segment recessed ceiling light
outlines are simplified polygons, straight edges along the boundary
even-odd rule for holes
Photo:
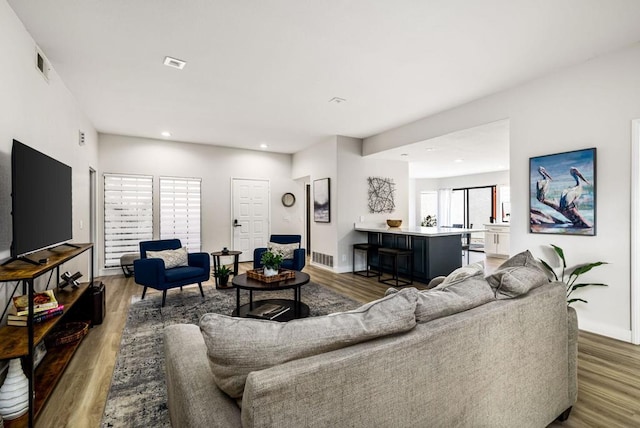
[[[461,163],[465,160],[461,159],[455,159],[454,162],[457,163]]]
[[[166,56],[163,63],[164,65],[182,70],[186,65],[186,62],[178,59],[167,56]]]
[[[167,131],[163,131],[162,133],[161,131],[161,135],[164,137],[171,137],[171,133]]]
[[[261,149],[267,149],[268,147],[269,146],[265,143],[261,143],[260,146]]]
[[[428,147],[424,150],[431,152],[429,151],[434,151],[434,148],[432,147]]]
[[[346,99],[338,97],[334,97],[329,100],[330,104],[331,103],[339,104],[347,101],[346,100]]]

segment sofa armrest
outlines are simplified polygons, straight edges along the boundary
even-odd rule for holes
[[[143,259],[134,260],[134,272],[135,282],[141,285],[154,287],[164,283],[164,279],[165,265],[163,260],[158,258],[147,258]]]
[[[306,262],[306,258],[305,249],[299,248],[301,249],[296,249],[294,250],[293,261],[294,268],[295,270],[300,271],[304,268]]]
[[[210,270],[210,257],[208,253],[202,252],[197,253],[188,253],[188,265],[191,266],[200,267],[208,271]]]
[[[254,269],[262,267],[261,259],[263,254],[267,251],[267,248],[255,248],[254,251],[253,263]]]
[[[204,340],[198,326],[191,324],[176,324],[164,328],[164,345],[167,391],[168,398],[167,402],[172,426],[176,427],[197,428],[201,427],[228,428],[232,427],[236,428],[241,426],[240,411],[235,401],[218,389],[215,383],[211,372]]]

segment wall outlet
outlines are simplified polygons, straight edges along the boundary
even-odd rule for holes
[[[341,260],[342,262],[346,262],[347,261],[347,257],[346,254],[343,254]]]
[[[364,216],[359,216],[359,221],[360,223],[364,222]]]

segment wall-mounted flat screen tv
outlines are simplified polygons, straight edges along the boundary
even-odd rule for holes
[[[13,140],[12,155],[12,225],[13,237],[11,249],[11,257],[17,258],[38,250],[52,246],[72,239],[72,168],[16,140]]]

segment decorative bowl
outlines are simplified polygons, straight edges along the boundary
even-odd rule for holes
[[[386,222],[389,227],[400,227],[402,223],[402,220],[400,219],[387,219]]]

